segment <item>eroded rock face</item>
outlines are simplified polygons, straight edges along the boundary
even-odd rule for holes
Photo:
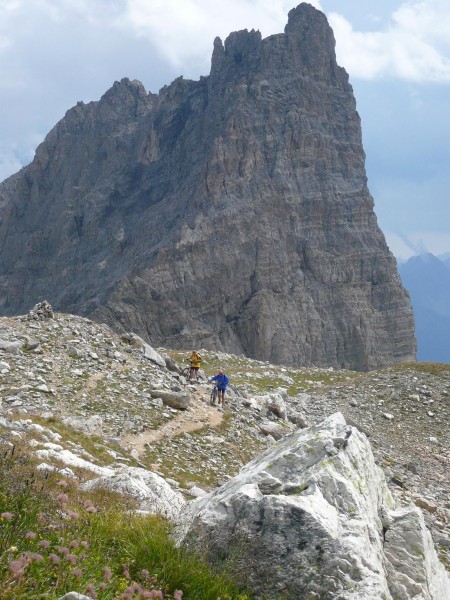
[[[337,413],[319,424],[285,438],[249,464],[235,477],[210,496],[194,500],[183,509],[176,535],[178,543],[203,548],[212,563],[227,562],[236,573],[246,578],[258,598],[277,598],[281,596],[309,600],[323,598],[382,600],[421,598],[431,600],[445,600],[450,592],[450,582],[443,566],[439,563],[420,510],[415,507],[396,510],[380,468],[375,464],[369,443],[363,434],[346,424],[342,415]]]
[[[5,314],[27,312],[39,298],[47,298],[56,310],[79,313],[131,331],[157,345],[215,348],[283,364],[329,366],[365,370],[415,358],[414,324],[409,299],[400,282],[393,257],[376,222],[365,173],[360,124],[347,74],[336,64],[333,35],[323,14],[304,3],[291,12],[284,33],[264,39],[255,30],[232,33],[225,42],[215,39],[210,75],[197,82],[178,79],[155,95],[146,93],[141,83],[125,79],[115,83],[98,102],[81,103],[69,110],[38,148],[33,163],[0,185],[0,310]]]

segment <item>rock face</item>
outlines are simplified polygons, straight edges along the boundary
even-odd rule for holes
[[[240,474],[209,496],[194,500],[182,510],[176,535],[178,543],[206,549],[211,561],[217,563],[227,562],[236,573],[246,577],[257,598],[292,598],[310,600],[326,598],[375,600],[410,599],[444,600],[450,596],[450,579],[438,560],[420,510],[412,506],[396,510],[380,468],[376,466],[368,441],[358,430],[347,425],[341,414],[337,413],[319,424],[285,438],[243,468]]]
[[[414,324],[408,295],[400,284],[395,261],[376,222],[366,178],[359,117],[346,72],[336,64],[333,35],[324,15],[306,3],[291,11],[284,33],[263,39],[258,31],[233,32],[224,43],[216,37],[210,75],[197,81],[176,80],[157,95],[147,94],[141,83],[124,79],[116,84],[97,102],[81,103],[69,110],[38,148],[33,163],[0,185],[0,311],[5,314],[23,313],[44,297],[58,310],[81,314],[132,331],[155,344],[179,347],[217,348],[283,364],[329,366],[365,370],[415,358]]]

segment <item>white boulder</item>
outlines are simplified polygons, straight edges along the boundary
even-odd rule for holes
[[[173,490],[167,482],[157,474],[138,467],[125,467],[114,473],[86,482],[79,487],[83,490],[88,491],[100,488],[108,489],[123,495],[128,495],[137,501],[139,510],[153,514],[159,514],[171,520],[175,520],[185,503],[184,497],[180,492]]]
[[[212,563],[225,563],[252,588],[255,598],[275,599],[283,596],[309,600],[329,598],[339,600],[391,600],[396,599],[447,600],[450,596],[449,580],[438,560],[418,509],[412,508],[410,512],[396,512],[381,469],[375,464],[369,441],[360,431],[346,424],[343,416],[337,413],[319,424],[285,437],[243,468],[239,474],[209,496],[191,501],[182,511],[174,535],[178,544],[203,549]]]

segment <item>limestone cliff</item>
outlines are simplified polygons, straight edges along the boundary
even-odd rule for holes
[[[364,370],[415,358],[414,324],[408,295],[400,283],[395,261],[376,222],[366,178],[360,124],[347,74],[336,64],[333,35],[324,15],[306,3],[292,10],[284,33],[263,39],[258,31],[233,32],[224,43],[216,37],[210,75],[197,81],[176,80],[157,95],[147,93],[140,82],[122,79],[97,102],[81,103],[69,110],[38,148],[33,163],[0,185],[0,311],[5,314],[25,312],[38,300],[47,298],[57,310],[78,313],[132,330],[158,345],[217,348],[285,364],[331,366]]]

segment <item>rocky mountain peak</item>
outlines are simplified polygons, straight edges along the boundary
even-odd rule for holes
[[[97,101],[72,107],[39,147],[33,163],[0,186],[0,309],[5,315],[26,312],[40,298],[47,297],[57,309],[82,314],[170,347],[204,346],[286,364],[328,366],[366,370],[415,358],[414,322],[409,299],[399,280],[395,261],[376,222],[365,171],[360,124],[347,74],[335,62],[333,34],[323,14],[305,3],[291,11],[285,32],[264,39],[254,30],[231,33],[224,44],[216,37],[209,76],[193,82],[179,78],[156,94],[148,94],[139,82],[121,79]]]
[[[335,41],[333,32],[324,14],[309,4],[303,3],[290,11],[288,15],[288,22],[285,28],[285,33],[288,38],[290,43],[296,45],[305,71],[311,76],[316,77],[325,77],[336,70]]]

